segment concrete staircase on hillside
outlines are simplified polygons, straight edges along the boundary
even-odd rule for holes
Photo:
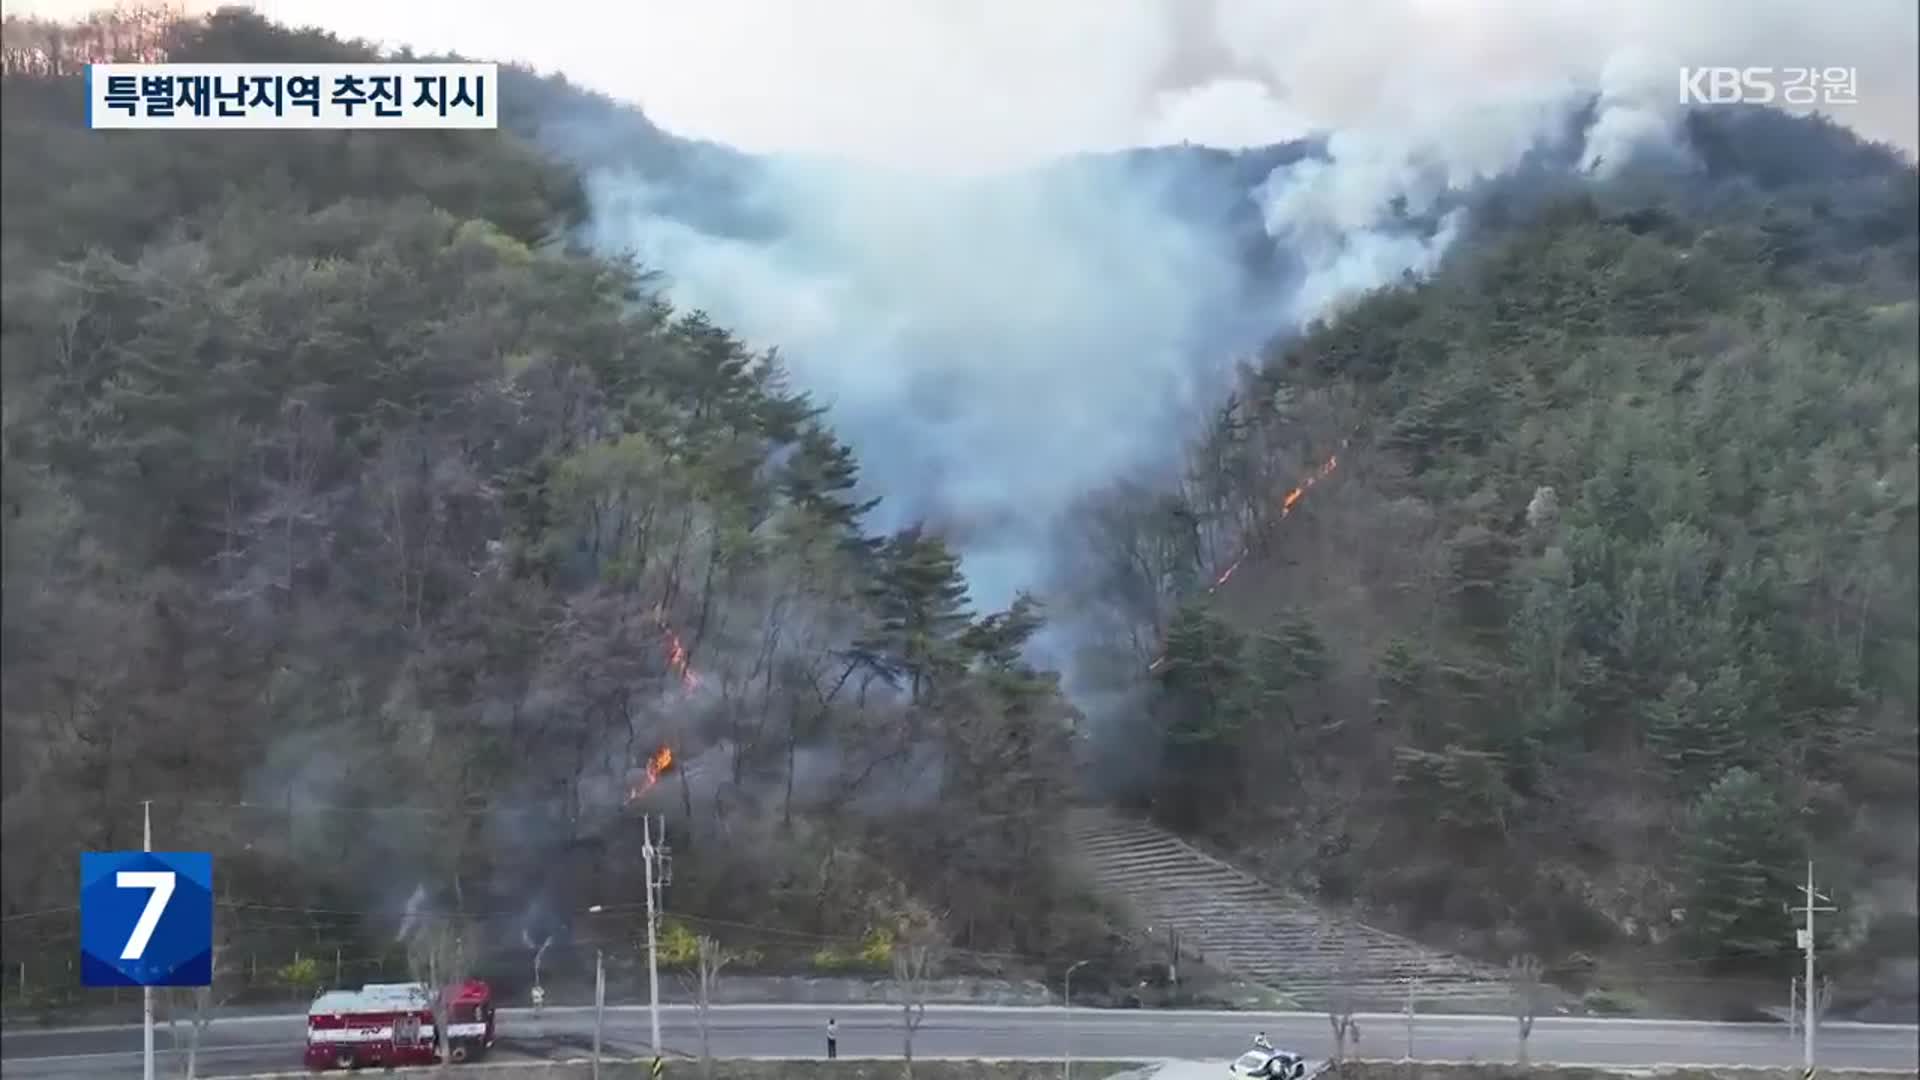
[[[1325,933],[1331,920],[1306,900],[1271,886],[1149,824],[1096,808],[1073,811],[1068,828],[1087,871],[1102,890],[1127,902],[1139,917],[1155,927],[1177,927],[1183,947],[1194,946],[1207,965],[1295,998],[1301,1007],[1321,1007],[1338,981],[1340,946]],[[1356,926],[1351,982],[1356,1007],[1362,1010],[1397,1010],[1405,1006],[1409,976],[1413,977],[1416,1002],[1463,1007],[1470,1001],[1491,1005],[1509,996],[1505,973],[1376,929]]]

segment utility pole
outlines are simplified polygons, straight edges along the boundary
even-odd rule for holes
[[[155,1013],[153,987],[143,987],[143,1080],[155,1080],[156,1075],[155,1056]],[[143,851],[152,852],[151,799],[143,802]]]
[[[670,870],[666,861],[669,849],[664,844],[665,835],[664,818],[660,821],[661,845],[654,844],[651,816],[643,816],[643,859],[645,866],[645,879],[647,910],[647,933],[651,1043],[656,1059],[661,1055],[657,958],[657,934],[656,927],[658,911],[661,905],[656,891],[670,881]]]
[[[1799,931],[1799,944],[1805,955],[1803,1026],[1804,1034],[1803,1067],[1811,1071],[1815,1064],[1815,1031],[1818,1020],[1815,990],[1815,947],[1814,916],[1816,912],[1836,912],[1837,908],[1829,904],[1831,898],[1816,892],[1814,887],[1813,862],[1808,860],[1806,884],[1802,888],[1806,903],[1792,910],[1806,914],[1806,926]]]

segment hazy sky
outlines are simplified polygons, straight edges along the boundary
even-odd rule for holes
[[[251,5],[270,17],[391,44],[530,62],[639,104],[663,127],[751,149],[807,150],[945,171],[991,169],[1066,150],[1188,139],[1225,146],[1271,142],[1315,126],[1394,121],[1401,110],[1468,92],[1480,98],[1504,84],[1591,78],[1615,53],[1643,49],[1659,64],[1853,67],[1860,73],[1859,103],[1834,115],[1872,136],[1914,149],[1920,18],[1915,0],[973,0],[554,0],[528,4],[409,0],[259,0]],[[4,4],[7,13],[72,13],[100,6],[83,0],[24,0]]]

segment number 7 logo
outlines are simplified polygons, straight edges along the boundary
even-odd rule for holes
[[[207,986],[211,983],[214,902],[211,854],[203,852],[81,852],[80,897],[80,965],[83,986]]]
[[[124,889],[143,888],[153,890],[120,955],[121,960],[138,960],[142,958],[175,889],[176,875],[170,871],[118,871],[116,877],[116,886]]]

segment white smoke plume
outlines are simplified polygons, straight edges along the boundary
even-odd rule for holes
[[[1325,160],[1311,160],[1273,172],[1260,194],[1268,233],[1301,261],[1306,271],[1291,294],[1288,311],[1296,323],[1326,316],[1336,305],[1407,274],[1424,275],[1434,268],[1463,225],[1463,210],[1448,210],[1431,233],[1409,229],[1405,220],[1435,213],[1443,196],[1456,195],[1515,167],[1529,151],[1554,142],[1579,94],[1574,86],[1529,89],[1508,99],[1447,106],[1404,128],[1346,129],[1330,136]],[[1630,149],[1625,134],[1613,137],[1623,157]],[[1671,136],[1663,129],[1644,133],[1663,141]]]
[[[428,916],[429,899],[426,887],[422,884],[416,886],[406,901],[401,919],[394,938],[396,942],[406,941]]]
[[[653,211],[651,189],[618,172],[592,176],[596,241],[608,249],[631,249],[667,275],[669,297],[685,307],[705,309],[759,346],[779,346],[801,385],[831,407],[834,426],[854,443],[873,489],[887,498],[870,524],[886,529],[925,517],[966,547],[976,601],[999,606],[1034,578],[1022,555],[1043,537],[1054,509],[1115,472],[1166,455],[1153,433],[1172,434],[1189,408],[1211,396],[1229,342],[1204,340],[1233,324],[1242,276],[1230,247],[1163,212],[1152,185],[1095,171],[1073,170],[1000,181],[924,181],[779,163],[771,168],[752,201],[776,210],[782,233],[770,244],[713,236]]]
[[[1563,149],[1569,168],[1580,160],[1569,117],[1600,98],[1587,152],[1619,163],[1647,143],[1673,150],[1676,130],[1622,78],[1622,89],[1550,81],[1480,101],[1434,103],[1403,118],[1408,124],[1337,131],[1317,154],[1300,147],[1269,169],[1256,157],[1168,153],[1151,162],[1115,158],[1070,162],[996,177],[939,179],[851,166],[763,158],[742,201],[767,228],[748,238],[689,223],[685,191],[668,191],[626,166],[592,172],[593,242],[664,271],[667,296],[683,307],[703,309],[759,347],[778,346],[800,385],[830,407],[830,421],[858,450],[871,491],[886,498],[868,524],[883,530],[924,519],[961,547],[975,603],[995,609],[1042,580],[1050,533],[1071,501],[1117,476],[1163,468],[1175,459],[1198,414],[1221,395],[1236,357],[1370,289],[1433,268],[1465,224],[1457,196],[1541,150]]]
[[[803,5],[747,0],[616,6],[590,0],[553,0],[539,10],[344,0],[261,0],[262,14],[383,42],[529,62],[638,105],[665,128],[759,152],[785,152],[748,184],[747,201],[763,227],[750,239],[685,217],[705,192],[665,189],[626,169],[594,173],[595,241],[636,251],[669,277],[669,295],[782,352],[860,455],[873,491],[887,497],[875,527],[926,517],[961,543],[977,604],[998,607],[1036,579],[1052,520],[1072,497],[1115,476],[1168,462],[1195,412],[1217,395],[1233,356],[1370,288],[1433,267],[1465,224],[1449,196],[1516,165],[1531,149],[1577,137],[1573,166],[1601,176],[1654,149],[1685,159],[1678,113],[1679,65],[1846,67],[1858,72],[1858,103],[1827,110],[1870,135],[1914,146],[1920,14],[1911,0],[1698,0],[1472,0],[1153,0],[1117,4],[1101,0],[821,0]],[[1229,165],[1198,181],[1190,168],[1030,168],[1073,151],[1186,141],[1256,147],[1312,133],[1331,133],[1323,155],[1222,184]],[[1256,231],[1251,238],[1228,227],[1236,198]],[[1563,130],[1575,107],[1595,110],[1584,132]],[[1250,274],[1262,244],[1282,272]]]
[[[1487,99],[1510,89],[1564,78],[1596,85],[1611,58],[1637,51],[1660,64],[1852,67],[1859,75],[1858,104],[1829,109],[1871,137],[1913,149],[1920,132],[1915,92],[1920,14],[1912,0],[1613,0],[1132,0],[919,0],[705,1],[700,3],[611,4],[603,0],[550,0],[537,10],[439,0],[256,0],[251,6],[270,17],[385,43],[531,63],[641,106],[668,129],[750,150],[819,153],[946,173],[1004,169],[1075,151],[1168,142],[1260,145],[1318,130],[1392,127],[1413,103]],[[12,0],[8,14],[85,12],[99,0]],[[1659,80],[1677,97],[1675,68]]]

